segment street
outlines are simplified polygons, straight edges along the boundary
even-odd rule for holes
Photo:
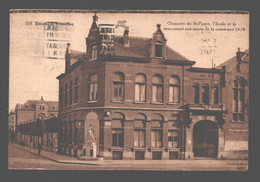
[[[145,161],[126,161],[128,162],[120,161],[101,161],[94,163],[80,163],[82,164],[65,163],[54,161],[42,156],[38,156],[37,154],[24,150],[13,145],[9,144],[8,149],[8,153],[9,157],[8,162],[8,168],[11,169],[41,170],[140,170],[163,171],[167,171],[171,170],[176,171],[243,171],[247,170],[247,163],[236,163],[236,161],[231,163],[224,160],[220,161],[214,160],[210,161],[214,163],[214,165],[211,163],[205,164],[203,160],[175,161],[166,162],[162,161]]]

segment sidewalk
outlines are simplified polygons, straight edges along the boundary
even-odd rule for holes
[[[195,160],[197,159],[191,160],[98,160],[94,161],[84,160],[80,160],[74,157],[66,156],[67,155],[62,155],[44,150],[42,150],[40,156],[58,163],[72,164],[91,165],[112,165],[116,164],[135,165],[153,164],[164,165],[201,165],[205,164],[210,165],[224,165],[222,164],[229,165],[247,165],[249,161],[245,160],[218,160],[214,159],[200,160]],[[26,151],[27,151],[36,155],[38,155],[38,149],[20,145],[16,144],[12,143],[14,144],[8,144]]]

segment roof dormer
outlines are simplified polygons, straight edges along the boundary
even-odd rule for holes
[[[98,51],[99,49],[100,51],[100,36],[99,29],[97,24],[98,18],[96,14],[93,16],[93,20],[91,28],[89,31],[88,37],[86,39],[86,52],[88,60],[95,60],[97,59],[99,54]]]
[[[162,26],[159,24],[157,24],[157,30],[153,35],[151,43],[150,51],[151,55],[150,53],[151,58],[165,58],[165,48],[167,40],[166,39],[160,27]]]

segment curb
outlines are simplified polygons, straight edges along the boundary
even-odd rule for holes
[[[42,155],[40,155],[32,151],[28,150],[25,148],[14,145],[13,146],[15,147],[23,150],[36,155],[52,161],[54,162],[66,164],[73,164],[88,165],[100,165],[98,164],[85,163],[71,162],[66,162],[53,159]]]

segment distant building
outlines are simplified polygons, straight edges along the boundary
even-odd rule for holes
[[[226,122],[224,126],[225,138],[225,142],[224,151],[223,155],[227,158],[246,158],[248,154],[248,143],[249,137],[248,133],[249,125],[249,59],[249,49],[241,52],[239,48],[235,56],[223,63],[216,67],[225,71],[225,89],[223,93],[223,101],[226,105],[228,111],[225,117]]]
[[[17,104],[14,112],[16,113],[16,127],[21,124],[36,121],[39,116],[43,117],[43,118],[51,116],[56,116],[58,113],[58,102],[54,101],[45,101],[42,96],[40,100],[29,100],[27,101],[23,104]]]
[[[44,149],[52,151],[57,151],[58,147],[58,135],[57,131],[58,123],[57,119],[58,109],[58,102],[52,101],[45,101],[42,96],[40,100],[30,100],[26,101],[23,105],[17,104],[15,109],[16,121],[16,142],[28,146],[38,148],[38,142],[42,144],[43,148]]]
[[[222,159],[234,157],[229,151],[232,146],[239,143],[229,143],[229,141],[241,140],[234,134],[235,124],[231,123],[231,115],[242,119],[241,112],[234,112],[230,114],[232,107],[230,103],[237,104],[230,97],[232,89],[227,82],[229,78],[225,69],[219,68],[202,68],[192,67],[196,63],[186,58],[167,46],[167,40],[162,31],[159,24],[151,38],[133,37],[129,36],[129,30],[125,29],[123,36],[108,35],[107,32],[113,32],[111,27],[97,26],[97,18],[95,14],[86,42],[86,53],[72,50],[68,44],[65,59],[65,72],[58,76],[59,84],[59,112],[58,116],[59,142],[59,153],[82,158],[88,156],[87,158],[103,157],[105,159],[133,159],[137,160],[148,159],[160,160],[183,159],[192,159],[197,157]],[[246,152],[238,147],[236,152],[241,154],[236,158],[246,158]],[[239,133],[242,128],[247,129],[247,123],[238,125]],[[245,110],[244,120],[248,119]],[[240,97],[243,92],[239,87]],[[246,94],[245,101],[241,105],[246,104]],[[244,136],[243,141],[248,140]],[[240,145],[246,145],[242,141]],[[243,60],[238,62],[242,65]],[[241,65],[241,70],[245,69]]]
[[[16,124],[16,112],[13,110],[11,110],[9,114],[8,121],[9,119],[8,123],[8,127],[9,131],[12,130],[10,131],[15,131],[16,129],[15,125],[16,127],[15,122]]]

